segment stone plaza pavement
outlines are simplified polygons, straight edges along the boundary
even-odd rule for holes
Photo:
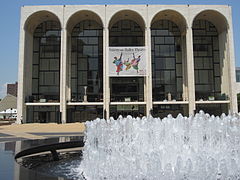
[[[78,136],[83,135],[83,133],[85,129],[84,123],[77,123],[61,124],[51,123],[43,124],[37,123],[34,123],[30,124],[23,124],[1,125],[0,128],[0,142],[14,141],[28,139],[41,139],[53,137],[70,136]]]

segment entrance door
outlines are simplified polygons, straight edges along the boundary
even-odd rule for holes
[[[49,112],[39,112],[39,119],[40,123],[46,123],[47,121],[47,113]]]
[[[118,78],[112,77],[114,78],[110,78],[111,97],[111,102],[129,102],[144,101],[144,78],[142,77],[116,77]]]
[[[128,117],[126,116],[131,115],[133,117],[141,117],[146,115],[145,111],[146,113],[145,105],[132,105],[126,104],[128,105],[114,105],[110,106],[110,116],[114,118],[115,119],[117,119],[121,114],[124,117]]]

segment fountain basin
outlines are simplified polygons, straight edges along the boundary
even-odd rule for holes
[[[57,180],[61,179],[63,180],[74,179],[70,177],[71,171],[70,166],[79,165],[81,158],[81,149],[83,146],[83,136],[72,136],[70,137],[64,137],[54,138],[35,140],[27,140],[11,142],[4,142],[0,143],[0,179],[8,180],[12,179],[17,180],[40,180],[44,179],[53,180]],[[60,168],[65,166],[65,172]],[[69,170],[68,175],[66,170]],[[57,156],[58,159],[56,159],[56,154]]]
[[[224,114],[220,117],[216,117],[200,112],[194,116],[188,117],[179,116],[174,118],[170,115],[163,119],[150,117],[136,118],[129,116],[125,118],[120,116],[117,120],[110,118],[109,120],[99,119],[92,121],[86,122],[86,128],[85,137],[80,136],[76,137],[63,137],[40,140],[29,140],[0,144],[0,162],[10,162],[10,163],[0,167],[0,179],[18,179],[22,180],[55,179],[95,179],[128,179],[145,180],[160,179],[167,180],[171,179],[178,180],[186,179],[191,180],[199,179],[218,180],[223,179],[240,180],[240,117],[237,115],[226,115]]]

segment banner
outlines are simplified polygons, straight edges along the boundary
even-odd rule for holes
[[[109,70],[109,76],[145,76],[146,74],[146,60],[145,56],[146,50],[145,52],[145,47],[109,47],[109,64],[108,62]]]

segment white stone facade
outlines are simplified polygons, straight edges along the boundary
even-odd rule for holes
[[[182,104],[187,105],[189,114],[193,114],[198,104],[227,104],[231,112],[237,112],[237,102],[235,84],[235,64],[231,7],[226,5],[59,5],[55,6],[22,6],[21,13],[19,53],[18,108],[18,122],[26,122],[26,106],[59,106],[61,114],[61,123],[67,123],[67,107],[73,105],[79,106],[92,105],[102,105],[106,117],[110,117],[110,105],[129,104],[145,105],[146,110],[145,114],[149,115],[154,104]],[[113,23],[123,19],[135,20],[145,31],[145,38],[146,56],[148,60],[147,69],[147,75],[144,82],[144,102],[110,102],[110,82],[107,68],[109,40],[109,28]],[[69,44],[70,30],[79,22],[85,19],[92,19],[102,24],[103,28],[103,102],[71,102],[71,89],[69,85]],[[151,26],[152,22],[159,19],[166,19],[174,22],[180,29],[184,47],[183,56],[183,72],[184,76],[183,85],[183,93],[185,97],[183,101],[170,101],[166,102],[160,101],[153,101],[152,94],[151,32]],[[26,96],[30,95],[32,86],[31,77],[32,72],[31,63],[33,47],[33,33],[36,27],[45,20],[55,20],[59,21],[61,25],[60,84],[60,102],[47,102],[43,103],[25,102]],[[193,37],[192,24],[195,19],[206,19],[215,25],[219,34],[219,45],[220,57],[222,61],[221,68],[221,93],[226,93],[230,99],[225,100],[205,101],[201,101],[195,100],[194,56],[193,49]]]

